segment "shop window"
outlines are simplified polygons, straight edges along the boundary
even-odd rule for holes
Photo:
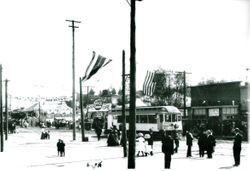
[[[194,115],[206,115],[206,113],[205,109],[194,109]]]
[[[222,108],[222,113],[228,115],[236,115],[238,112],[237,108],[233,107],[224,107],[226,108]]]

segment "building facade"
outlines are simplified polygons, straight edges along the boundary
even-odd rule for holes
[[[235,127],[239,127],[242,130],[245,137],[247,136],[248,125],[249,103],[249,90],[250,90],[248,85],[241,85],[241,82],[228,82],[224,83],[220,83],[204,85],[195,86],[191,87],[191,110],[189,118],[192,124],[193,129],[198,131],[202,128],[207,129],[211,129],[215,135],[220,136],[228,136],[232,135],[232,131]]]

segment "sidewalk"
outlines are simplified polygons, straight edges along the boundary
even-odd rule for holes
[[[85,135],[89,137],[89,142],[81,142],[81,136],[80,132],[76,132],[76,140],[72,142],[72,132],[69,130],[51,130],[51,140],[40,140],[40,129],[35,128],[27,129],[20,129],[19,134],[10,134],[8,141],[5,141],[4,148],[4,152],[0,153],[0,162],[1,168],[5,168],[9,170],[15,169],[22,170],[65,170],[74,169],[74,171],[81,170],[86,170],[101,169],[92,167],[94,164],[102,161],[102,169],[107,170],[127,170],[127,158],[123,158],[123,151],[122,147],[107,147],[106,138],[97,141],[96,137],[89,133]],[[213,158],[214,159],[200,158],[199,159],[197,142],[195,140],[192,150],[193,158],[186,158],[186,147],[184,139],[180,143],[179,153],[173,155],[172,159],[171,168],[174,170],[216,170],[220,169],[241,170],[247,170],[247,166],[249,159],[249,146],[246,142],[243,145],[241,160],[241,165],[238,167],[231,167],[234,163],[232,153],[232,141],[224,141],[218,140]],[[136,157],[136,170],[164,170],[164,156],[161,152],[161,142],[158,141],[154,143],[154,149],[155,153],[153,156],[143,157]],[[56,144],[59,138],[63,139],[66,144],[66,157],[57,157],[57,151]],[[90,167],[86,167],[88,163]]]

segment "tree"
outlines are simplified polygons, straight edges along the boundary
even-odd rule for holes
[[[111,93],[112,95],[116,95],[116,91],[115,88],[112,88]]]
[[[154,98],[154,101],[152,105],[173,105],[179,107],[181,107],[183,103],[184,83],[184,73],[182,72],[167,71],[163,69],[159,68],[161,69],[156,70],[155,75],[154,81],[156,82],[156,86],[155,90],[153,94]]]
[[[107,89],[103,90],[102,91],[101,97],[107,97],[111,95],[111,92]]]
[[[223,80],[217,81],[216,80],[213,76],[212,78],[210,78],[206,80],[204,80],[198,83],[198,85],[207,85],[219,83],[224,83],[227,81]]]
[[[94,96],[95,94],[94,90],[91,88],[91,89],[88,94],[90,95],[88,96]]]

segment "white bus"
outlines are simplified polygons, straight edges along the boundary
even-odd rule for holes
[[[163,130],[166,131],[182,131],[182,117],[181,113],[178,108],[177,108],[173,106],[153,106],[151,107],[136,107],[136,132],[148,132],[150,128],[151,129],[155,132],[159,132]],[[120,108],[118,109],[112,109],[108,114],[106,120],[107,118],[107,128],[111,128],[114,125],[116,125],[118,129],[123,120],[122,117],[122,109]],[[126,122],[126,128],[128,131],[129,123],[128,125],[129,119],[129,108],[125,108]]]

